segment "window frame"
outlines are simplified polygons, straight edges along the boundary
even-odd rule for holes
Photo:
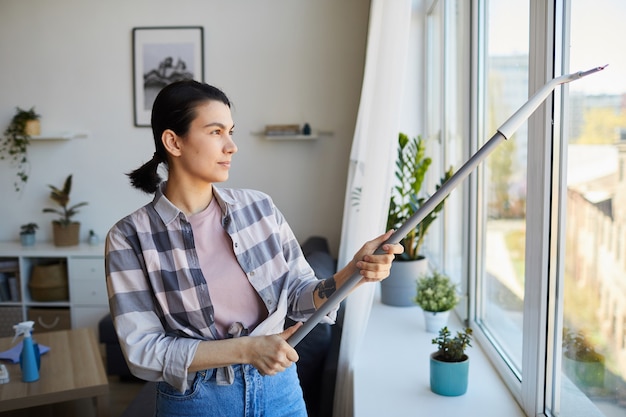
[[[557,303],[562,266],[558,264],[562,229],[560,222],[564,209],[560,202],[565,191],[561,183],[563,165],[559,163],[560,153],[560,123],[561,91],[558,87],[533,114],[528,121],[528,150],[525,267],[525,290],[521,380],[516,370],[512,369],[487,330],[477,319],[484,299],[481,293],[481,272],[484,267],[484,257],[479,248],[480,231],[485,227],[481,214],[483,171],[479,169],[476,175],[470,177],[470,211],[473,221],[469,222],[468,274],[469,286],[470,325],[475,328],[475,337],[487,354],[505,383],[527,415],[546,416],[547,398],[554,395],[550,381],[560,376],[554,369],[560,369],[559,356],[554,347],[558,345],[560,320],[554,320],[559,310]],[[558,73],[562,73],[563,18],[559,2],[543,2],[530,0],[529,79],[529,97]],[[486,31],[485,0],[472,2],[472,45],[471,110],[472,120],[481,120],[484,104],[484,65],[486,53],[479,45]],[[479,140],[495,132],[485,132],[479,122],[471,126],[471,149],[477,152]]]

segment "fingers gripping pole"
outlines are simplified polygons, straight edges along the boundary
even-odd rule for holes
[[[496,134],[487,142],[446,182],[400,227],[393,233],[391,237],[378,248],[376,253],[384,253],[382,246],[388,243],[394,244],[398,243],[447,197],[491,152],[500,142],[511,137],[514,132],[524,123],[552,92],[557,86],[575,80],[604,69],[607,65],[589,70],[561,76],[548,82],[540,89],[524,104],[498,129]],[[287,341],[293,348],[333,309],[338,305],[361,280],[360,274],[356,271],[347,281],[332,294],[329,298]]]

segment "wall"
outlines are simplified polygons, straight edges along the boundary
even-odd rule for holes
[[[42,213],[42,208],[55,205],[48,197],[47,183],[61,186],[68,173],[75,175],[71,203],[89,202],[75,218],[81,222],[83,239],[90,228],[103,237],[114,222],[152,198],[131,188],[124,174],[148,160],[154,151],[150,128],[134,128],[132,84],[132,28],[151,26],[204,26],[205,80],[223,89],[234,103],[235,139],[239,147],[227,186],[261,189],[272,195],[300,240],[315,233],[329,238],[333,252],[338,249],[347,165],[358,105],[363,69],[369,7],[368,0],[277,0],[247,1],[187,0],[175,3],[161,0],[106,1],[62,0],[51,2],[44,0],[0,0],[0,55],[2,63],[0,82],[0,125],[3,131],[17,107],[34,108],[42,115],[43,132],[75,131],[88,133],[86,138],[59,142],[32,143],[28,153],[32,164],[30,178],[22,194],[12,189],[16,170],[6,161],[0,161],[0,240],[16,240],[20,225],[31,221],[39,224],[38,240],[51,240],[51,214]],[[252,134],[270,123],[306,123],[318,128],[335,132],[333,136],[305,142],[270,142]]]

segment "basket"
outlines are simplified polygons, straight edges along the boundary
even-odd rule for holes
[[[14,336],[15,332],[13,325],[17,324],[23,321],[22,311],[22,307],[0,307],[0,337],[5,337]]]
[[[71,328],[70,310],[67,308],[29,308],[27,314],[28,320],[34,321],[34,332],[39,333],[60,330],[66,330]]]
[[[67,301],[69,297],[68,281],[67,268],[65,263],[54,263],[56,264],[39,265],[35,265],[32,270],[31,278],[28,284],[32,300],[37,301]]]

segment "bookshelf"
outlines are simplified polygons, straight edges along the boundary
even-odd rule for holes
[[[56,330],[63,328],[91,327],[97,333],[98,321],[109,312],[104,269],[104,245],[91,245],[84,243],[71,247],[57,247],[50,243],[37,242],[33,247],[24,247],[18,242],[0,242],[0,275],[5,278],[0,278],[0,308],[0,336],[9,336],[13,334],[12,326],[20,321],[29,320],[35,321],[35,331]],[[67,277],[67,291],[65,296],[48,298],[54,290],[37,290],[29,286],[36,266],[61,265]],[[5,279],[7,284],[2,284]]]

